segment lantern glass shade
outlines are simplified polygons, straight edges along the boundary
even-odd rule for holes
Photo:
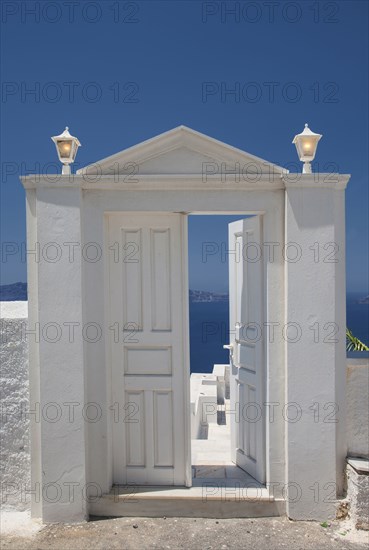
[[[59,140],[61,141],[57,141],[57,147],[59,156],[61,160],[71,160],[71,155],[73,148],[73,144],[72,140]]]

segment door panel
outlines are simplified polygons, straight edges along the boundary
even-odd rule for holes
[[[186,271],[187,267],[184,234],[184,218],[182,214],[125,213],[108,216],[109,264],[110,325],[110,350],[112,370],[112,393],[115,416],[112,429],[113,443],[113,477],[115,483],[166,485],[189,485],[191,476],[188,430],[189,404],[185,385],[190,383],[187,360],[188,329],[185,325],[185,310],[187,306]]]
[[[230,319],[231,370],[230,387],[231,411],[236,411],[231,417],[231,432],[232,460],[260,482],[265,483],[265,418],[263,390],[264,380],[263,307],[263,262],[261,242],[261,216],[256,216],[229,224],[229,249],[231,253],[229,259]]]

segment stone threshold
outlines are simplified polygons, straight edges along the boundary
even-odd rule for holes
[[[110,492],[90,504],[90,514],[94,516],[127,517],[144,516],[151,517],[193,517],[216,518],[239,518],[272,517],[285,515],[285,501],[273,499],[266,487],[248,487],[236,480],[209,479],[197,480],[195,485],[189,488],[185,487],[161,486],[114,486]]]

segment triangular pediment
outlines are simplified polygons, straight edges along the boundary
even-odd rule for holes
[[[219,174],[223,171],[235,170],[261,174],[284,173],[284,169],[257,157],[186,127],[181,126],[131,147],[79,170],[77,174],[96,174],[109,176],[130,174],[143,175],[201,175],[205,172]]]
[[[141,162],[139,172],[142,174],[198,174],[202,167],[217,162],[217,158],[189,148],[185,146],[179,146],[168,151]]]

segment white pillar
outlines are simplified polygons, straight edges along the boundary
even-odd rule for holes
[[[72,522],[87,519],[87,509],[85,496],[86,470],[85,443],[85,423],[82,412],[85,398],[84,385],[84,360],[82,335],[83,315],[82,269],[81,252],[81,191],[79,187],[65,186],[61,184],[60,188],[41,187],[27,191],[28,206],[27,215],[28,235],[27,250],[37,250],[38,257],[28,253],[29,300],[30,304],[29,330],[36,328],[40,334],[39,342],[32,337],[30,359],[31,405],[36,408],[36,414],[31,414],[32,460],[32,489],[36,491],[32,504],[32,515],[41,516],[44,522]],[[73,323],[75,334],[71,336],[71,323]],[[39,409],[37,413],[37,400],[39,400]],[[74,257],[70,254],[73,248]]]
[[[346,320],[345,315],[345,251],[344,190],[349,179],[348,175],[311,174],[301,175],[294,181],[296,175],[284,175],[286,190],[285,234],[286,248],[286,323],[292,323],[285,328],[286,350],[286,401],[285,412],[286,446],[286,478],[289,489],[287,508],[287,514],[291,519],[314,520],[323,520],[335,517],[336,497],[342,493],[344,464],[346,455],[345,442],[345,382],[346,362],[345,339]]]

